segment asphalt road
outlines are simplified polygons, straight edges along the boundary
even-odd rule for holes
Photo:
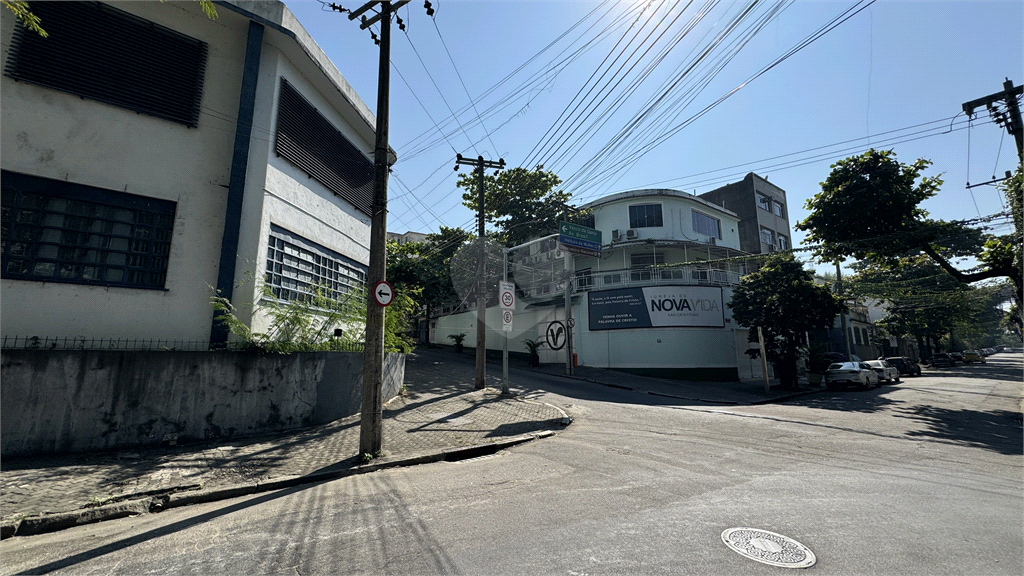
[[[817,556],[814,574],[1020,575],[1024,569],[1024,438],[1021,421],[1022,355],[1000,354],[989,358],[989,363],[932,372],[872,391],[823,392],[781,404],[747,407],[698,405],[539,375],[516,372],[515,381],[528,395],[561,406],[576,418],[574,424],[558,435],[480,459],[391,470],[331,482],[82,527],[48,535],[11,538],[0,543],[1,573],[148,574],[591,574],[782,574],[790,571],[744,558],[723,545],[720,533],[730,527],[754,527],[782,534],[807,545]]]

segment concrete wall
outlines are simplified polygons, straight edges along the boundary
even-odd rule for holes
[[[329,422],[361,411],[362,353],[328,352],[265,354],[250,352],[31,351],[19,350],[2,352],[0,380],[0,451],[3,457],[41,453],[64,453],[158,444],[172,437],[180,443],[297,428]],[[383,399],[388,400],[397,394],[404,380],[405,355],[386,355]]]

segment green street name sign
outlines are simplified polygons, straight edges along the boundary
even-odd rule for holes
[[[567,238],[574,239],[589,243],[595,244],[599,247],[602,243],[602,231],[591,228],[567,222],[561,222],[559,226],[559,235]]]

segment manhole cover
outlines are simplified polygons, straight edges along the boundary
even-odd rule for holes
[[[811,550],[802,544],[788,537],[768,531],[750,528],[732,528],[725,530],[722,534],[722,540],[729,548],[746,557],[759,562],[779,567],[794,568],[806,568],[815,564],[816,560],[815,556]]]

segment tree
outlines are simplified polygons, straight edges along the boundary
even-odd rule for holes
[[[560,178],[552,172],[544,170],[542,165],[532,170],[518,168],[502,171],[495,175],[485,175],[484,213],[486,222],[495,225],[499,230],[493,239],[506,246],[514,246],[533,239],[558,232],[558,223],[571,213],[577,218],[581,216],[566,205],[572,195],[555,189],[561,182]],[[476,212],[478,205],[478,176],[475,172],[461,175],[456,185],[466,191],[463,195],[463,204]]]
[[[430,312],[438,307],[457,299],[450,275],[450,261],[454,254],[471,239],[470,234],[460,228],[450,228],[442,226],[437,234],[429,234],[424,242],[412,242],[400,245],[393,243],[388,244],[387,276],[398,292],[414,294],[415,309],[425,305],[427,319],[430,319]]]
[[[795,387],[797,380],[797,363],[807,331],[830,328],[844,306],[826,287],[815,284],[810,273],[788,253],[779,253],[768,258],[761,269],[744,277],[736,287],[729,303],[736,324],[749,329],[748,342],[757,342],[757,327],[761,327],[764,338],[766,359],[774,364],[783,385],[790,388]]]
[[[878,326],[893,336],[913,336],[926,357],[930,357],[932,345],[944,340],[959,349],[982,347],[985,341],[994,341],[1002,313],[999,307],[1009,296],[1009,282],[1003,282],[980,286],[961,284],[926,255],[899,259],[895,265],[881,265],[867,260],[854,265],[856,272],[849,280],[848,284],[852,297],[869,298],[882,303],[887,310],[887,315],[878,322]]]
[[[931,162],[922,158],[909,165],[899,163],[892,151],[879,151],[872,149],[863,154],[842,160],[832,166],[832,171],[821,185],[822,190],[805,204],[811,215],[796,224],[797,229],[808,232],[807,241],[820,244],[815,251],[816,258],[828,262],[850,257],[892,266],[904,257],[925,254],[955,279],[965,284],[1003,276],[1013,281],[1019,294],[1023,285],[1021,259],[1022,249],[1020,219],[1015,217],[1016,233],[996,237],[964,223],[927,219],[927,212],[918,206],[922,201],[935,195],[942,183],[940,178],[921,175]],[[983,263],[978,269],[965,271],[958,270],[949,260],[965,256],[973,256]],[[1016,215],[1020,212],[1020,169],[1007,186],[1007,196],[1017,195]]]

